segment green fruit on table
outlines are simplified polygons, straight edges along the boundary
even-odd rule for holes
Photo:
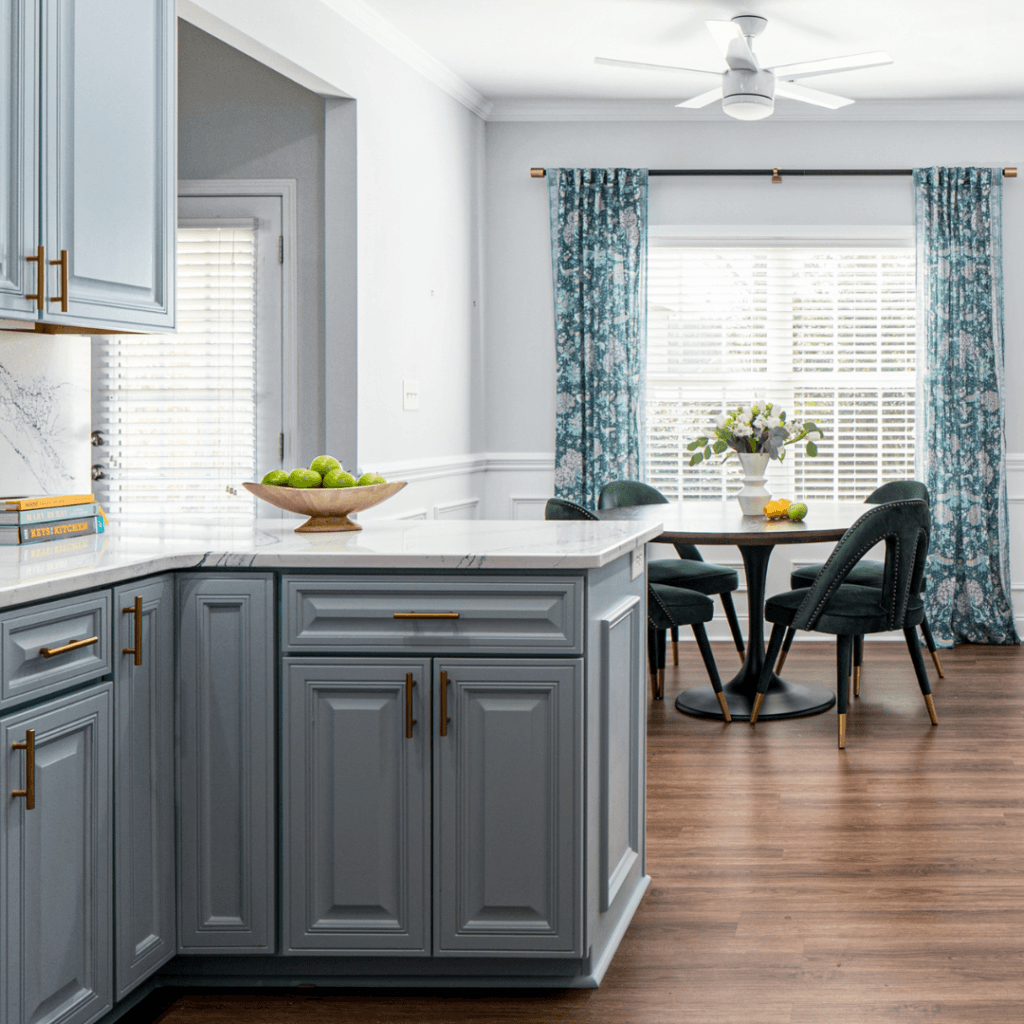
[[[343,470],[340,467],[329,470],[323,478],[323,487],[328,488],[342,488],[356,486],[357,482],[353,474]]]
[[[310,469],[324,476],[332,469],[342,469],[341,462],[332,456],[322,455],[315,458],[310,465]]]
[[[260,484],[272,486],[288,486],[289,480],[289,474],[282,470],[273,470],[264,475]]]
[[[788,506],[786,513],[791,520],[796,521],[802,520],[807,514],[808,510],[807,505],[802,503],[793,503]]]
[[[367,472],[359,477],[357,485],[360,486],[367,486],[386,483],[385,478],[379,474],[371,472]]]
[[[320,487],[322,482],[321,474],[313,470],[304,468],[296,468],[288,475],[288,485],[293,488],[307,489]]]

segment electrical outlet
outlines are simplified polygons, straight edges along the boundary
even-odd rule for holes
[[[403,410],[408,411],[414,411],[419,409],[419,380],[403,379]]]
[[[630,576],[631,581],[636,579],[643,575],[645,568],[645,550],[642,545],[633,550],[631,557]]]

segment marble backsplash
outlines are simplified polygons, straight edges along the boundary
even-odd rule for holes
[[[0,496],[91,492],[91,405],[90,390],[91,368],[91,345],[89,337],[0,332]]]

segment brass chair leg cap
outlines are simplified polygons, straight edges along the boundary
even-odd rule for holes
[[[838,745],[840,749],[845,749],[846,727],[846,713],[838,713],[839,726]]]
[[[924,698],[931,722],[933,726],[938,724],[937,717],[932,696],[931,694],[925,694]]]
[[[756,724],[761,707],[763,703],[765,694],[760,692],[758,692],[751,712],[750,723],[752,725]]]
[[[936,651],[932,651],[931,656],[936,667],[939,678],[943,679],[945,678],[943,668],[940,660]]]
[[[723,714],[725,722],[731,723],[732,719],[724,693],[720,692],[716,692],[716,697]]]

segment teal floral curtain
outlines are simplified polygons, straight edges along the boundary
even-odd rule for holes
[[[547,169],[551,231],[557,366],[555,496],[595,509],[601,487],[612,479],[643,479],[644,432],[648,175],[646,169]]]
[[[936,167],[915,170],[919,329],[923,340],[918,409],[918,444],[924,460],[924,479],[931,493],[933,526],[927,575],[927,615],[937,642],[946,647],[963,642],[999,644],[1020,643],[1014,625],[1009,580],[1008,524],[1005,473],[1001,220],[1001,177],[997,169]]]

